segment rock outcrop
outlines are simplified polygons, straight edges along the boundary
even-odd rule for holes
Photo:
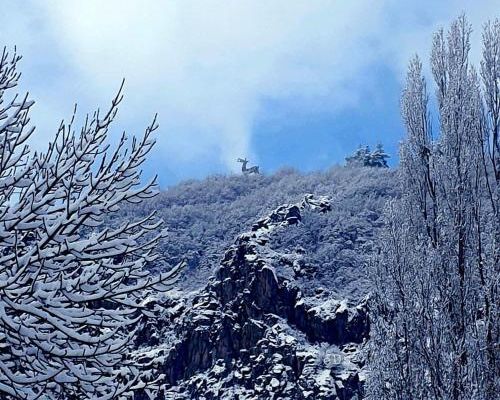
[[[314,279],[315,266],[303,265],[300,253],[284,254],[272,250],[268,245],[269,238],[275,230],[288,229],[301,222],[303,209],[309,208],[320,213],[328,212],[330,208],[328,200],[307,195],[301,203],[281,206],[253,226],[251,231],[240,235],[233,246],[227,250],[219,267],[204,289],[186,298],[182,296],[164,298],[167,312],[163,321],[146,323],[139,337],[140,348],[135,355],[139,362],[148,366],[150,379],[155,377],[160,388],[157,398],[178,399],[350,399],[361,398],[363,390],[363,345],[368,336],[369,324],[365,303],[353,306],[346,301],[331,298],[326,291],[319,290],[315,295],[306,297],[301,286],[309,279]],[[145,393],[139,393],[136,398],[147,398]]]

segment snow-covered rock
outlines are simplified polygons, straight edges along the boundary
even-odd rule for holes
[[[311,271],[302,267],[300,283],[296,278],[300,255],[280,254],[268,247],[269,238],[277,231],[290,228],[302,220],[304,208],[323,213],[331,210],[328,199],[307,195],[301,203],[282,206],[254,224],[251,231],[241,234],[226,252],[218,269],[205,288],[184,298],[173,296],[164,300],[171,310],[161,325],[152,323],[144,325],[139,342],[141,346],[134,356],[141,360],[147,359],[153,376],[164,376],[159,381],[161,389],[158,399],[352,399],[362,395],[362,350],[369,328],[365,304],[351,305],[345,300],[331,298],[326,291],[319,290],[316,297],[304,297],[301,286],[306,278],[314,279]],[[147,398],[145,392],[136,394],[138,399]]]

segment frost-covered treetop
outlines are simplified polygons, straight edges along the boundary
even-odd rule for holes
[[[377,144],[375,151],[370,151],[369,146],[361,146],[350,156],[346,157],[346,164],[349,166],[380,167],[388,168],[387,159],[391,157],[384,151],[382,144]]]

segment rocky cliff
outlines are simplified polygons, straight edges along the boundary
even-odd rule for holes
[[[134,356],[148,371],[143,380],[155,380],[158,388],[157,399],[346,399],[361,398],[363,389],[363,345],[368,335],[369,325],[365,303],[353,305],[344,300],[332,298],[327,289],[318,289],[312,294],[305,295],[304,285],[314,278],[318,266],[306,265],[300,252],[280,253],[270,248],[269,241],[273,234],[300,224],[306,208],[322,214],[331,210],[328,199],[307,195],[301,203],[281,206],[254,224],[251,231],[241,234],[225,254],[215,274],[203,289],[187,296],[173,293],[149,305],[153,307],[166,306],[163,320],[146,322],[138,338],[139,349]],[[137,398],[146,398],[146,392],[138,393]]]

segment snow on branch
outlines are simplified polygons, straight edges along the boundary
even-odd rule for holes
[[[108,399],[130,395],[130,388],[138,385],[137,370],[125,357],[142,309],[141,301],[149,290],[165,290],[173,285],[182,267],[182,263],[166,273],[151,277],[145,267],[156,260],[155,248],[162,235],[151,235],[159,230],[160,222],[152,214],[138,221],[129,222],[117,227],[104,226],[104,216],[117,210],[125,202],[137,203],[156,194],[156,177],[144,185],[141,180],[141,167],[155,142],[154,133],[158,127],[156,116],[142,136],[130,138],[124,133],[113,150],[107,143],[107,137],[122,98],[123,83],[108,110],[87,116],[80,131],[74,127],[74,115],[68,124],[62,122],[55,138],[44,153],[32,153],[25,143],[35,130],[30,125],[29,112],[33,103],[27,96],[6,98],[18,83],[20,74],[15,70],[21,56],[9,53],[4,49],[0,58],[0,379],[0,398],[34,399],[44,395],[55,398],[93,398]]]

